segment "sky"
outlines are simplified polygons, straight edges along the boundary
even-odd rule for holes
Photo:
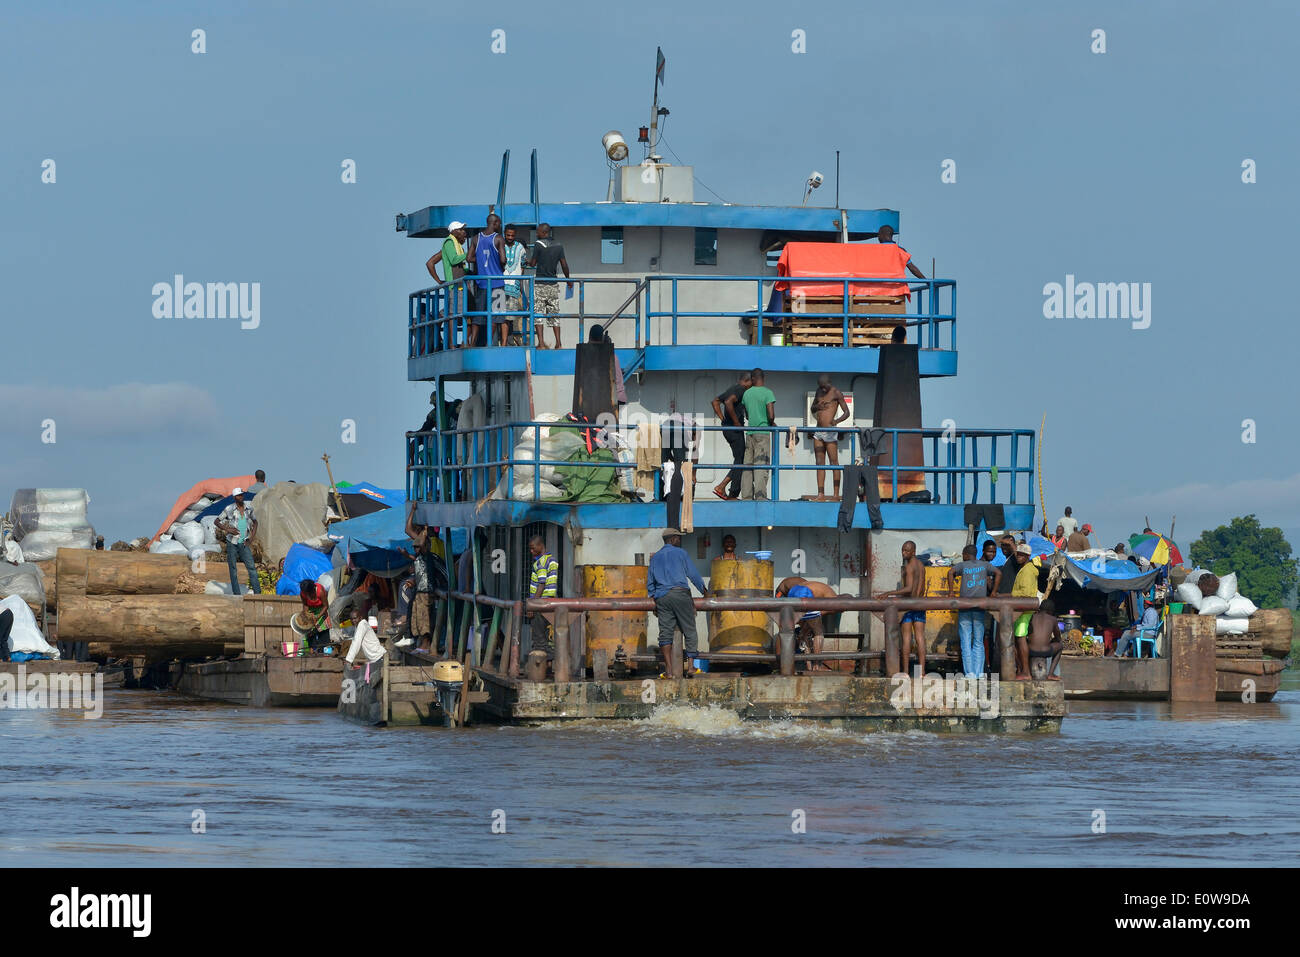
[[[841,150],[841,205],[900,210],[900,238],[924,269],[958,281],[959,376],[925,383],[924,424],[1035,429],[1046,415],[1042,481],[1052,517],[1067,504],[1109,544],[1150,522],[1187,546],[1200,531],[1252,511],[1300,547],[1300,459],[1290,402],[1295,383],[1292,225],[1299,217],[1294,3],[1092,3],[1087,11],[1044,3],[713,2],[436,4],[425,2],[54,2],[6,7],[0,32],[0,75],[8,92],[0,118],[0,277],[4,315],[0,410],[0,509],[18,487],[86,487],[91,520],[108,541],[153,533],[178,494],[200,479],[266,469],[270,480],[325,481],[324,451],[338,479],[402,485],[402,433],[423,420],[429,386],[405,381],[406,294],[425,285],[432,244],[394,232],[394,215],[437,203],[494,202],[501,151],[515,156],[511,199],[526,198],[528,150],[539,149],[544,200],[603,200],[606,173],[598,139],[609,128],[634,132],[647,116],[656,44],[666,52],[667,145],[729,203],[795,205],[811,168],[828,175],[817,201],[833,203],[834,150]],[[260,283],[259,323],[155,317],[153,287],[179,273],[188,281]],[[1150,283],[1150,321],[1045,318],[1045,285],[1075,281]],[[492,53],[493,30],[504,30],[505,53]],[[351,159],[357,182],[342,183],[342,162]],[[355,443],[342,442],[344,420],[355,421]],[[206,52],[191,51],[200,28]]]

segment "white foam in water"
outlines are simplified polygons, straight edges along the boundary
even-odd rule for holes
[[[736,736],[782,739],[860,739],[860,734],[826,726],[787,719],[745,720],[735,711],[712,704],[705,707],[675,704],[658,706],[648,718],[631,722],[634,727],[655,731],[674,731],[700,735],[705,737]]]

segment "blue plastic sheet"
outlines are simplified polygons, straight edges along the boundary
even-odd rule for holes
[[[299,595],[300,583],[303,579],[310,579],[314,581],[324,574],[331,573],[333,567],[330,557],[316,549],[300,544],[295,544],[290,547],[285,559],[283,571],[276,585],[276,595]]]

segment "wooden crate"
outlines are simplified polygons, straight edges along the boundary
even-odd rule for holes
[[[291,630],[289,622],[302,607],[300,598],[292,596],[262,595],[247,595],[243,597],[244,620],[244,648],[246,653],[280,655],[282,642],[300,640]]]
[[[844,340],[842,319],[819,319],[802,315],[797,318],[788,319],[784,326],[789,344],[797,346],[810,345],[824,345],[841,346]],[[894,329],[906,325],[902,322],[883,320],[850,319],[850,342],[851,346],[886,345],[891,343]]]
[[[1263,658],[1262,640],[1245,635],[1226,636],[1216,636],[1215,643],[1215,658]]]

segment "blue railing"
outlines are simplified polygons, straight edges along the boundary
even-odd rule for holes
[[[877,452],[888,450],[889,464],[877,464],[878,474],[890,481],[881,487],[882,501],[896,501],[922,478],[927,495],[918,498],[936,504],[1034,504],[1033,466],[1036,436],[1032,430],[885,429]],[[518,438],[529,428],[578,430],[582,427],[553,422],[515,422],[461,431],[407,433],[407,497],[411,501],[477,502],[492,496],[499,485],[512,492],[518,487],[516,468],[528,470],[523,487],[531,486],[525,500],[542,501],[543,469],[572,465],[612,469],[636,469],[625,461],[601,462],[540,459],[542,438],[536,430],[521,457]],[[833,430],[809,427],[756,429],[716,425],[686,426],[686,434],[741,432],[770,434],[770,462],[747,464],[730,461],[700,461],[699,452],[681,448],[680,458],[693,461],[698,483],[701,471],[713,470],[707,481],[718,484],[730,469],[767,473],[769,499],[780,500],[783,480],[788,490],[799,472],[832,472],[828,486],[832,489],[845,464],[858,460],[862,434],[857,429],[839,430],[839,465],[817,464],[800,440],[812,433]],[[909,464],[898,460],[916,442],[909,437],[919,437],[925,463]],[[617,430],[626,445],[637,432],[625,425]],[[657,469],[651,493],[656,500],[663,496]],[[784,444],[792,430],[798,438],[793,453]],[[680,430],[662,434],[683,436]],[[602,430],[591,426],[594,436]]]
[[[930,279],[901,282],[896,278],[657,275],[640,278],[578,277],[557,280],[560,297],[559,320],[577,320],[576,341],[586,341],[588,322],[606,322],[616,305],[644,282],[645,288],[611,325],[610,333],[620,347],[693,344],[766,344],[795,319],[820,321],[825,329],[820,344],[847,347],[863,339],[864,328],[874,322],[882,328],[904,326],[907,341],[927,349],[955,350],[956,284],[953,280]],[[409,358],[417,358],[468,345],[533,344],[540,326],[535,293],[539,281],[533,276],[509,277],[519,285],[522,301],[511,302],[500,288],[476,301],[470,291],[490,280],[466,277],[411,293],[408,298]],[[855,286],[865,284],[905,285],[912,299],[903,312],[890,312],[881,297],[851,296]],[[689,300],[720,292],[737,303],[735,308],[693,309]],[[842,285],[842,295],[812,300],[798,294],[799,286],[837,284]],[[689,320],[692,336],[680,340],[681,320]],[[704,322],[718,322],[716,334],[701,334]],[[785,293],[773,293],[773,284],[779,281],[793,287]],[[754,299],[743,302],[748,293],[728,294],[752,286]],[[743,323],[744,333],[733,324]]]

